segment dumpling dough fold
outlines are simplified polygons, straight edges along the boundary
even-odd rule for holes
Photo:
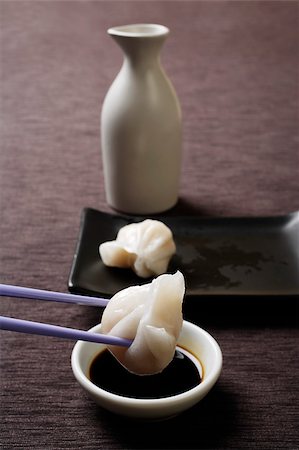
[[[129,224],[120,229],[115,240],[102,243],[99,247],[100,255],[104,264],[111,267],[130,268],[140,277],[145,278],[152,276],[156,276],[166,272],[168,267],[169,262],[176,249],[171,230],[163,223],[157,220],[147,219],[141,222]]]
[[[133,342],[129,348],[114,346],[108,347],[119,362],[131,372],[141,375],[147,375],[161,372],[171,361],[174,355],[176,345],[181,329],[183,320],[182,311],[182,304],[185,291],[185,284],[183,275],[178,271],[174,275],[166,274],[159,276],[150,283],[139,286],[134,286],[124,289],[113,296],[105,309],[102,317],[101,332],[133,340]]]

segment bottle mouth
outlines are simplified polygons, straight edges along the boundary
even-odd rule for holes
[[[169,29],[163,25],[142,23],[143,24],[134,24],[112,27],[107,30],[108,34],[117,36],[136,37],[150,37],[163,36],[169,34]]]

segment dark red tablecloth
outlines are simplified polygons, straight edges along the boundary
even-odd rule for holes
[[[179,204],[169,213],[202,216],[275,216],[299,210],[298,154],[298,2],[288,1],[212,1],[1,1],[1,101],[0,194],[1,210],[0,233],[0,282],[67,292],[67,282],[77,240],[81,210],[87,206],[111,213],[105,201],[100,146],[100,111],[105,94],[121,65],[122,54],[106,32],[107,27],[126,23],[149,22],[166,24],[171,31],[162,51],[162,63],[175,86],[181,102],[184,121],[184,153]],[[190,411],[168,422],[141,424],[117,418],[98,408],[80,389],[73,377],[70,366],[71,341],[1,332],[1,443],[3,449],[163,449],[298,449],[298,333],[295,316],[273,323],[266,315],[259,322],[259,310],[253,302],[252,320],[244,321],[242,315],[217,317],[217,309],[209,315],[188,311],[188,318],[207,329],[218,341],[223,351],[224,365],[220,380],[208,397]],[[94,308],[1,298],[1,314],[88,330],[99,320],[100,312]],[[282,317],[289,306],[287,299],[280,299]],[[271,301],[268,310],[271,317]]]

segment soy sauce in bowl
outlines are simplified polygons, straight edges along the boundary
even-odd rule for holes
[[[202,367],[198,359],[194,357],[191,353],[182,348],[178,347],[174,357],[170,364],[159,374],[143,376],[132,374],[119,363],[110,352],[106,349],[96,355],[91,364],[89,371],[89,377],[92,383],[101,388],[107,391],[121,396],[142,399],[154,399],[173,396],[187,391],[200,384],[202,380],[203,374]]]
[[[105,352],[105,345],[84,341],[78,341],[73,348],[71,359],[71,364],[74,375],[79,384],[96,404],[113,413],[139,421],[166,420],[189,409],[203,399],[211,390],[219,378],[222,367],[222,352],[216,340],[207,332],[195,324],[184,320],[182,328],[177,345],[178,352],[185,354],[195,365],[199,374],[194,375],[196,381],[189,383],[189,388],[185,385],[175,386],[169,394],[168,387],[166,393],[163,387],[161,395],[169,395],[157,398],[157,390],[161,390],[158,386],[158,381],[152,384],[150,388],[150,398],[136,398],[136,383],[129,389],[134,397],[129,397],[124,387],[127,382],[117,372],[110,368],[109,371],[108,384],[115,383],[117,392],[124,392],[120,394],[109,392],[103,385],[101,375],[107,379],[105,374],[107,369],[106,364],[101,363],[98,367],[96,381],[91,380],[90,374],[91,364],[98,356],[100,352]],[[178,369],[167,377],[170,383],[175,378],[180,383],[190,382],[190,376],[186,375],[185,371]],[[101,323],[90,329],[91,333],[101,333]],[[156,377],[156,381],[161,379],[161,375],[153,375],[146,378]],[[175,392],[184,390],[176,395]],[[138,375],[138,379],[145,378]],[[122,369],[117,367],[117,371]],[[168,384],[167,380],[163,384]],[[99,383],[100,387],[95,384]]]

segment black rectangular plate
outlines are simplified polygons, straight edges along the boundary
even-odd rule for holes
[[[274,217],[211,218],[189,217],[157,217],[172,229],[177,250],[169,265],[169,273],[179,270],[184,274],[186,281],[186,296],[286,296],[299,296],[299,211],[284,216]],[[82,213],[79,237],[68,283],[70,292],[110,297],[120,290],[131,285],[149,282],[136,276],[131,270],[105,267],[99,255],[99,245],[103,242],[115,239],[120,228],[129,223],[144,220],[140,217],[113,215],[87,208]]]

